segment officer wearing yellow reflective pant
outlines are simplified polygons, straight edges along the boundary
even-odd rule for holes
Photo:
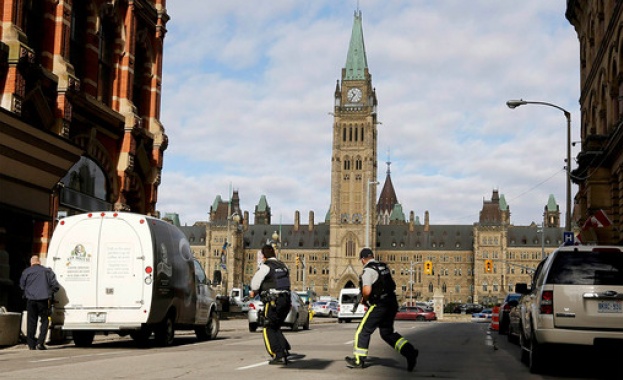
[[[290,282],[289,273],[287,266],[276,258],[274,248],[270,245],[265,245],[262,249],[263,261],[251,281],[251,298],[260,293],[261,300],[264,304],[264,310],[265,322],[263,330],[264,343],[267,351],[272,358],[268,364],[287,364],[290,346],[282,332],[281,328],[291,308]]]
[[[394,330],[394,322],[398,307],[395,291],[396,286],[391,276],[391,272],[386,264],[376,261],[371,249],[365,247],[360,253],[360,259],[364,267],[360,280],[361,298],[361,303],[370,306],[356,330],[354,345],[354,356],[344,358],[350,368],[365,368],[365,360],[368,355],[368,349],[371,335],[378,328],[382,339],[407,359],[407,371],[412,372],[417,362],[418,351],[404,338]]]

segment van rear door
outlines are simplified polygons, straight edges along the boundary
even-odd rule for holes
[[[56,228],[51,243],[50,249],[52,253],[53,269],[63,287],[61,296],[66,296],[64,304],[66,308],[94,308],[96,305],[97,267],[98,247],[101,223],[101,219],[87,219],[76,216],[63,219]]]
[[[65,218],[54,233],[61,241],[50,244],[54,251],[54,270],[66,293],[66,308],[77,308],[81,309],[94,308],[137,308],[141,306],[144,289],[142,272],[144,264],[143,246],[147,244],[141,235],[150,236],[147,227],[139,222],[140,218],[103,217],[97,216],[78,216]],[[138,228],[143,228],[145,232],[139,234]]]
[[[139,229],[142,227],[144,235],[149,233],[145,224],[140,224],[139,220],[134,218],[106,218],[102,225],[100,239],[100,250],[97,262],[99,267],[100,276],[97,285],[97,307],[104,308],[139,308],[143,302],[144,291],[145,287],[143,283],[144,254],[145,250],[142,245]],[[147,252],[151,253],[151,249],[147,248]]]

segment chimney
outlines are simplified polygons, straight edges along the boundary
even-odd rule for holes
[[[300,214],[298,210],[296,212],[295,210],[294,221],[294,231],[299,231],[300,221]]]
[[[425,211],[425,215],[424,230],[425,231],[427,232],[430,231],[429,216],[429,211]]]
[[[309,213],[309,222],[308,229],[310,232],[314,230],[314,213],[315,212],[311,211]]]

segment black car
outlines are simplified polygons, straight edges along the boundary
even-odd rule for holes
[[[482,311],[484,307],[482,305],[473,303],[468,303],[464,304],[456,305],[453,311],[453,313],[469,314],[478,313]]]

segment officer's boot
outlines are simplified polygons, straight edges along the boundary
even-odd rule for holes
[[[407,343],[403,345],[400,351],[400,354],[404,356],[406,358],[407,362],[407,370],[411,373],[416,365],[418,354],[418,350],[414,348],[411,344],[407,342]]]

